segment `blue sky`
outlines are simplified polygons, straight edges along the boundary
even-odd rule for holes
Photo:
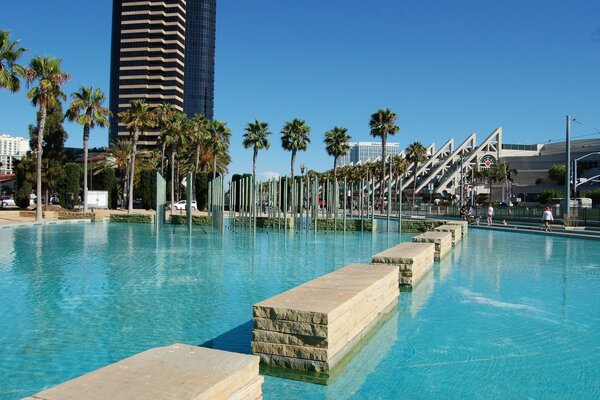
[[[285,121],[301,117],[311,128],[311,146],[297,157],[296,172],[302,162],[313,170],[331,169],[332,159],[324,152],[323,133],[336,125],[346,127],[354,141],[372,141],[368,126],[370,114],[387,106],[397,113],[400,132],[390,140],[400,142],[402,148],[417,140],[428,146],[432,141],[440,146],[453,136],[458,143],[475,131],[480,142],[499,125],[503,127],[504,143],[537,143],[564,139],[565,114],[570,114],[586,124],[573,126],[573,138],[593,137],[600,123],[600,1],[480,1],[319,0],[268,0],[254,1],[218,0],[215,93],[215,117],[227,122],[233,133],[231,151],[233,161],[230,172],[251,172],[252,153],[241,146],[244,125],[257,118],[270,123],[272,149],[259,154],[257,173],[289,173],[290,154],[281,149],[280,130]],[[64,92],[73,93],[81,84],[97,86],[109,93],[111,1],[24,0],[3,2],[0,29],[7,29],[28,49],[23,64],[35,55],[49,55],[63,59],[63,69],[73,75]],[[0,91],[0,133],[26,137],[28,125],[35,122],[35,112],[22,91],[14,96]],[[82,146],[81,127],[67,123],[68,146]],[[93,146],[107,146],[108,131],[95,129],[90,140]]]

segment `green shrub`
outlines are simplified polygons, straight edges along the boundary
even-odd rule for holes
[[[593,207],[597,207],[600,206],[600,189],[595,189],[593,190],[581,191],[581,197],[590,198],[591,198],[593,203]]]
[[[538,194],[536,200],[541,204],[550,204],[552,199],[555,198],[563,198],[565,194],[560,191],[553,189],[549,189]]]
[[[142,201],[142,206],[146,209],[156,209],[156,170],[142,170],[140,176],[140,180],[137,197],[141,197]]]
[[[111,222],[134,223],[154,223],[154,215],[134,214],[111,214],[110,219]]]
[[[81,187],[81,183],[83,170],[82,165],[75,163],[67,163],[64,167],[65,173],[65,177],[61,183],[59,187],[59,193],[60,203],[63,208],[66,208],[67,193],[72,193],[73,197],[73,205],[78,205],[79,192]]]

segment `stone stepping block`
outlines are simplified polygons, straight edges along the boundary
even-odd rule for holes
[[[452,245],[455,246],[462,238],[462,228],[460,225],[446,224],[438,227],[434,228],[434,231],[445,232],[450,232],[452,236]]]
[[[434,256],[435,261],[440,261],[445,255],[449,253],[452,247],[452,237],[450,232],[443,232],[429,231],[424,233],[417,236],[413,237],[412,241],[418,243],[434,243],[435,247],[435,251]]]
[[[435,243],[427,243],[404,242],[377,254],[372,257],[371,263],[377,265],[385,264],[386,265],[394,265],[398,267],[399,271],[399,285],[401,288],[408,289],[416,284],[432,269],[435,255]]]
[[[461,227],[461,232],[463,239],[468,233],[468,228],[469,224],[467,221],[463,221],[452,220],[448,221],[445,221],[444,220],[445,224],[452,225],[457,225]]]
[[[365,336],[372,326],[392,308],[397,304],[398,294],[398,278],[397,267],[391,266],[376,269],[367,264],[352,264],[256,304],[253,308],[254,325],[252,347],[254,353],[259,355],[265,364],[305,371],[328,372]]]
[[[262,399],[262,383],[264,379],[259,374],[259,357],[181,344],[175,344],[170,346],[154,348],[125,359],[38,393],[23,400],[73,400],[77,399],[96,400],[146,400],[159,399],[163,400],[238,399]]]

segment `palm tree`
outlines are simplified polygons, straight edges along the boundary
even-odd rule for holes
[[[167,121],[177,110],[169,103],[164,102],[154,110],[156,121],[157,126],[162,129],[167,122]],[[161,161],[161,174],[164,175],[164,159],[166,150],[166,146],[164,142],[161,142],[161,148],[162,146],[161,153],[162,156]]]
[[[185,114],[181,112],[177,112],[172,114],[169,118],[164,121],[164,125],[161,131],[160,140],[166,148],[169,148],[170,152],[171,184],[171,204],[175,204],[175,186],[179,187],[179,179],[175,179],[175,157],[177,153],[179,144],[184,145],[187,143],[186,130],[189,123]],[[173,207],[171,207],[171,214],[173,211]]]
[[[382,166],[380,186],[380,204],[383,204],[383,198],[384,196],[383,189],[385,178],[385,174],[386,168],[385,168],[387,148],[387,139],[388,135],[395,135],[400,129],[396,124],[397,115],[388,108],[386,109],[381,109],[371,115],[369,125],[371,129],[370,133],[374,137],[380,137],[382,145]]]
[[[19,77],[25,76],[25,68],[16,63],[17,59],[27,50],[18,46],[19,41],[10,41],[10,33],[7,31],[0,31],[0,87],[8,90],[14,93],[20,89],[20,82]]]
[[[206,143],[208,148],[212,151],[212,164],[213,180],[215,180],[217,171],[217,160],[222,153],[227,153],[229,146],[231,134],[231,130],[227,127],[225,122],[214,120],[211,124],[208,134]]]
[[[310,133],[310,127],[304,123],[306,121],[295,118],[290,122],[286,122],[283,127],[281,133],[282,146],[284,150],[291,151],[291,177],[293,183],[294,177],[294,165],[297,151],[306,151],[307,147],[310,142],[309,131]]]
[[[245,128],[246,132],[243,136],[243,146],[247,149],[251,147],[253,148],[253,165],[252,170],[253,182],[255,182],[256,162],[259,150],[263,149],[268,150],[270,147],[270,143],[267,136],[273,133],[268,130],[268,123],[257,120],[256,121],[247,124]]]
[[[41,179],[42,173],[42,165],[43,139],[47,113],[47,109],[55,104],[59,98],[66,99],[66,95],[61,91],[61,86],[70,79],[70,75],[61,71],[61,60],[49,57],[34,57],[30,62],[29,66],[26,70],[26,79],[29,85],[37,81],[37,85],[32,87],[28,92],[27,96],[32,102],[33,106],[39,106],[37,145],[36,153],[37,161],[37,178],[36,193],[37,197],[36,216],[36,221],[42,221],[42,209],[41,205],[42,185]]]
[[[100,165],[104,168],[113,168],[117,170],[121,177],[123,185],[122,194],[128,193],[129,165],[129,161],[131,156],[132,146],[131,140],[127,139],[118,139],[118,140],[111,142],[107,151],[105,154],[105,158]]]
[[[129,131],[133,133],[132,144],[132,148],[130,160],[130,172],[128,202],[128,213],[131,213],[133,209],[133,188],[135,169],[135,160],[138,142],[140,133],[155,125],[155,117],[149,105],[143,100],[132,100],[130,103],[130,107],[125,111],[119,113],[119,121],[126,124]]]
[[[84,213],[88,213],[87,200],[88,196],[87,173],[88,152],[90,129],[92,129],[97,125],[102,128],[109,126],[109,118],[112,114],[109,109],[103,106],[105,95],[99,88],[94,89],[90,87],[81,86],[79,92],[74,92],[71,96],[73,100],[65,115],[68,120],[73,121],[75,120],[78,124],[83,125],[83,140],[84,162],[83,203],[84,201]]]
[[[326,132],[325,135],[324,142],[326,145],[326,150],[329,155],[334,157],[333,172],[334,182],[337,183],[337,164],[338,158],[347,154],[350,148],[349,142],[352,138],[347,133],[347,129],[342,127],[335,126],[332,130]]]
[[[427,150],[421,142],[417,141],[409,145],[406,150],[406,158],[409,162],[413,163],[413,181],[412,204],[414,208],[416,193],[417,175],[419,163],[427,160]]]
[[[206,143],[209,130],[211,123],[203,114],[195,114],[193,118],[190,121],[190,130],[189,128],[190,142],[192,144],[196,144],[195,153],[194,172],[197,174],[200,168],[200,159],[203,146]]]
[[[503,193],[502,200],[504,200],[508,203],[510,200],[508,195],[508,183],[514,181],[514,176],[518,174],[518,170],[511,168],[509,163],[502,163],[497,165],[496,165],[489,168],[491,177],[492,180],[499,182],[503,184],[502,189]],[[490,201],[491,199],[491,182],[490,184]]]

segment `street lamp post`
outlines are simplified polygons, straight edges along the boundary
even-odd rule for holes
[[[565,176],[565,211],[563,212],[563,216],[568,216],[570,211],[570,187],[571,173],[570,169],[571,165],[570,158],[570,115],[566,115],[566,156],[565,169],[566,167]]]
[[[573,161],[573,182],[574,190],[575,194],[578,186],[577,181],[577,164],[580,160],[592,155],[600,155],[600,152],[593,152],[588,154],[587,154],[578,158]]]

